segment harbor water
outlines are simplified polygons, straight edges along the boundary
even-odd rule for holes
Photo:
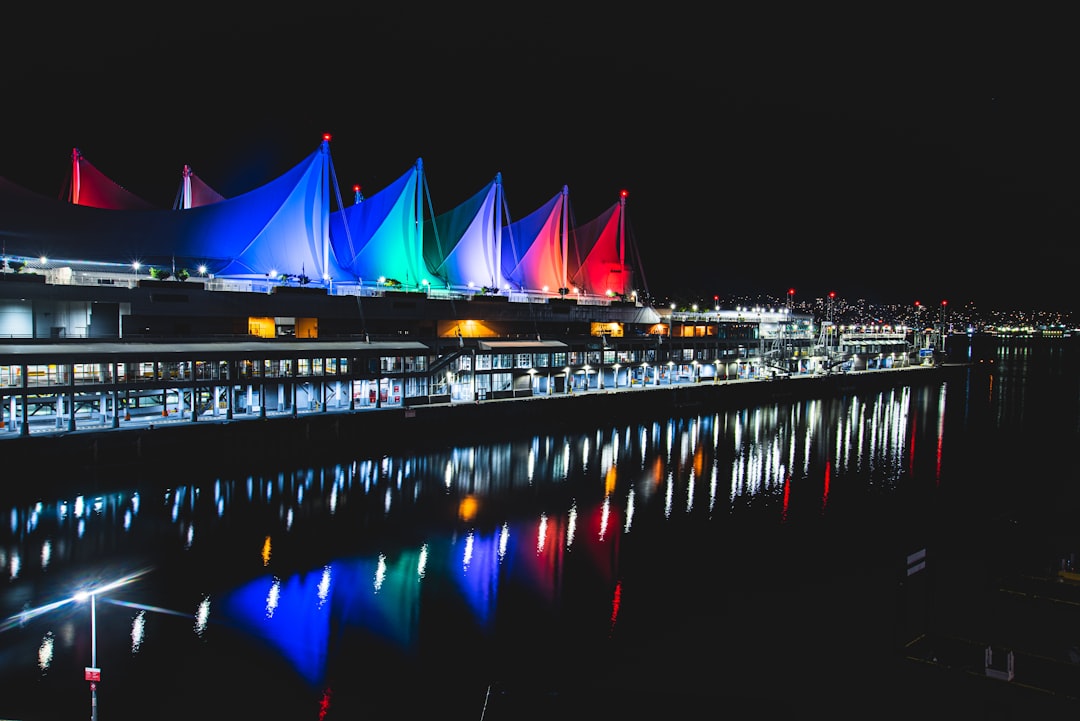
[[[951,338],[950,360],[971,364],[946,380],[920,381],[808,400],[771,399],[744,407],[659,414],[649,421],[611,419],[588,432],[527,434],[495,442],[418,439],[414,451],[338,458],[324,464],[222,471],[194,447],[109,477],[67,478],[50,478],[49,458],[8,459],[2,483],[41,488],[36,501],[0,499],[0,719],[378,719],[435,716],[443,719],[715,717],[753,713],[772,718],[812,710],[859,717],[1010,718],[1080,707],[1067,685],[1078,667],[1071,655],[1080,640],[1080,613],[1066,582],[1077,561],[1080,482],[1074,450],[1080,437],[1080,342],[1070,339],[1013,342]],[[1016,682],[983,673],[983,645],[1017,652]],[[1027,655],[1054,661],[1048,676],[1033,676]]]

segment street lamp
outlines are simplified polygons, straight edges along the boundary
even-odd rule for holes
[[[91,721],[97,721],[97,712],[98,708],[97,699],[97,684],[100,680],[100,669],[97,665],[96,620],[96,593],[90,593],[89,596],[91,604],[91,665],[85,669],[85,679],[90,683],[91,697]],[[82,600],[76,594],[77,600]]]
[[[91,606],[91,665],[85,669],[85,679],[90,683],[91,697],[91,721],[97,721],[97,684],[100,680],[100,669],[97,664],[96,596],[102,594],[131,582],[141,574],[137,574],[107,584],[78,592],[73,596],[73,600],[82,603],[89,597]]]

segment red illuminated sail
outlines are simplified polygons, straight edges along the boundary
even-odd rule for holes
[[[84,158],[78,148],[72,150],[72,171],[68,195],[69,202],[76,205],[115,210],[145,210],[154,209],[153,205],[135,195],[110,179]]]

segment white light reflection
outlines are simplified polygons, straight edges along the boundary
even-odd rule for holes
[[[610,512],[611,506],[610,495],[606,495],[603,501],[600,527],[599,532],[599,540],[603,541],[606,535],[610,517]]]
[[[41,567],[43,570],[48,568],[51,560],[52,548],[51,540],[45,540],[42,546],[41,553]]]
[[[131,509],[126,509],[124,513],[123,522],[123,529],[126,531],[130,531],[133,519],[133,514]]]
[[[328,597],[331,581],[331,566],[325,565],[323,571],[318,587],[317,593],[319,601],[318,606],[320,609],[324,605]]]
[[[376,593],[380,591],[385,579],[387,572],[386,559],[385,555],[380,553],[378,560],[373,586]]]
[[[281,580],[275,577],[272,582],[266,598],[266,618],[272,618],[280,601],[281,585]]]
[[[54,636],[51,630],[44,635],[38,650],[38,666],[41,671],[46,671],[50,666],[53,659],[54,651]]]
[[[475,531],[471,531],[467,534],[463,556],[463,570],[467,571],[470,565],[474,553],[475,535]]]
[[[712,467],[712,471],[710,479],[709,498],[709,510],[711,514],[715,509],[716,499],[719,481],[719,463],[714,459]]]
[[[145,635],[145,611],[140,610],[135,616],[133,620],[131,632],[132,645],[131,650],[133,654],[139,651]]]
[[[634,511],[635,492],[631,486],[628,493],[626,508],[626,518],[624,526],[624,533],[630,532]]]
[[[13,580],[18,578],[21,568],[21,561],[17,551],[14,551],[10,559],[9,566],[9,577]]]
[[[504,522],[500,530],[498,545],[498,555],[501,562],[505,557],[507,552],[509,536],[509,529],[508,524]]]
[[[392,504],[392,490],[388,487],[385,492],[384,499],[384,513],[388,515],[390,512]]]
[[[576,500],[569,510],[568,519],[568,526],[566,534],[566,547],[569,549],[575,539],[577,515]]]
[[[693,468],[690,469],[687,487],[687,493],[686,512],[690,513],[693,509],[695,490],[696,474]]]
[[[188,526],[186,535],[185,544],[185,549],[190,550],[193,543],[194,535],[194,531],[193,524]]]
[[[210,609],[210,601],[209,596],[205,596],[197,608],[195,616],[194,631],[200,638],[204,635],[208,624]]]
[[[537,547],[536,549],[538,554],[542,551],[545,545],[548,521],[546,513],[542,513],[540,519],[537,541]]]
[[[674,488],[674,480],[673,473],[669,473],[667,477],[667,481],[665,489],[665,493],[664,514],[665,518],[670,518],[672,507]]]
[[[447,461],[444,471],[444,484],[447,489],[450,489],[452,486],[453,472],[453,459]]]
[[[428,558],[428,553],[429,551],[428,546],[426,543],[422,545],[419,556],[417,569],[418,577],[422,579],[425,577]]]

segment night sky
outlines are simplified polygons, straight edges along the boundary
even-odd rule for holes
[[[683,11],[653,4],[643,11],[617,4],[586,12],[559,4],[513,11],[505,4],[463,15],[454,10],[390,11],[358,5],[356,10],[279,14],[168,7],[169,17],[105,17],[88,8],[72,14],[45,7],[20,25],[6,22],[0,38],[4,124],[0,142],[0,176],[34,191],[59,198],[75,146],[104,174],[156,206],[171,207],[186,163],[212,188],[230,197],[260,185],[301,161],[331,132],[331,156],[347,203],[354,183],[375,194],[422,157],[436,214],[453,209],[501,173],[511,220],[534,211],[567,185],[574,219],[582,224],[604,212],[627,189],[629,223],[651,295],[704,300],[738,294],[813,297],[829,293],[879,302],[974,303],[985,309],[1072,310],[1077,267],[1078,55],[1066,16],[918,13],[909,7],[826,14],[773,6],[755,11]]]

